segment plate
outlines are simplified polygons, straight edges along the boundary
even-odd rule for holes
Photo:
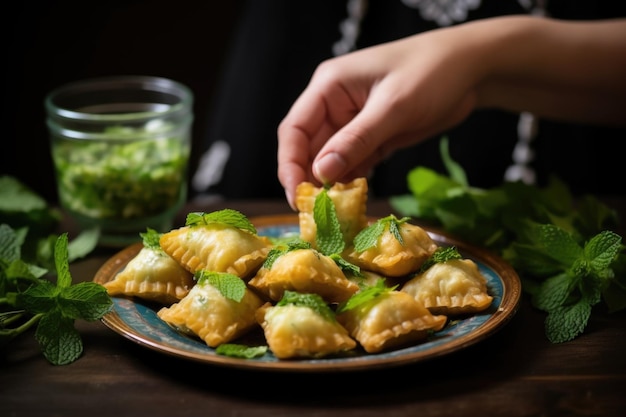
[[[301,359],[279,360],[269,350],[264,356],[253,359],[241,359],[219,355],[198,338],[193,338],[177,332],[157,316],[155,307],[133,298],[113,297],[114,308],[102,318],[102,322],[112,330],[140,345],[163,353],[204,363],[242,369],[257,369],[274,371],[329,372],[364,370],[408,364],[436,358],[468,347],[485,339],[504,326],[516,313],[521,295],[521,285],[518,275],[510,265],[497,256],[486,250],[465,243],[438,231],[423,227],[439,246],[455,246],[464,258],[469,258],[475,261],[486,278],[489,294],[494,297],[491,306],[483,312],[450,322],[446,327],[419,344],[376,354],[354,353],[349,356],[312,359]],[[277,215],[251,218],[259,234],[276,237],[288,234],[297,235],[299,231],[297,215]],[[124,249],[113,256],[103,264],[94,277],[94,282],[103,283],[112,280],[139,251],[143,245],[135,244]]]

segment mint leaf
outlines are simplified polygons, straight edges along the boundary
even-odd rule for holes
[[[543,250],[556,261],[566,268],[570,266],[579,258],[583,255],[583,250],[579,244],[574,240],[570,234],[552,224],[548,224],[539,226],[539,244],[543,246]]]
[[[399,219],[393,215],[389,215],[389,216],[381,218],[359,232],[354,240],[354,247],[357,252],[362,252],[372,247],[377,246],[379,240],[385,231],[387,231],[392,234],[397,241],[402,245],[404,244],[399,228],[401,224],[405,223],[411,218],[405,217]]]
[[[532,299],[533,305],[537,308],[547,312],[555,310],[564,305],[570,296],[574,283],[570,276],[565,273],[563,273],[547,279],[540,285],[539,290]]]
[[[440,152],[442,159],[451,179],[455,182],[459,184],[464,186],[468,186],[468,183],[465,171],[460,164],[456,163],[451,157],[449,153],[448,138],[444,136],[440,142]]]
[[[69,269],[68,254],[68,237],[66,232],[58,237],[56,243],[54,252],[57,277],[57,288],[68,288],[71,284],[71,277]]]
[[[61,212],[57,209],[49,206],[44,199],[16,178],[9,176],[0,176],[0,223],[8,224],[15,228],[28,227],[34,235],[43,235],[52,232],[56,226],[60,223],[61,217]]]
[[[41,278],[48,273],[48,270],[32,264],[29,264],[20,259],[18,259],[5,266],[5,277],[6,281],[4,284],[13,286],[17,284],[18,281],[38,282],[37,278]],[[7,288],[4,286],[0,286],[0,288]]]
[[[111,300],[106,290],[103,286],[93,282],[82,282],[63,289],[58,295],[57,302],[62,312],[64,317],[75,319],[82,319],[88,321],[94,321],[99,319],[111,310],[112,306]]]
[[[246,359],[251,359],[263,356],[267,352],[268,348],[267,346],[250,346],[238,344],[225,343],[218,346],[215,350],[216,354],[231,357]]]
[[[286,290],[281,299],[276,305],[277,306],[295,305],[301,307],[306,307],[311,309],[323,317],[327,320],[334,321],[336,320],[334,312],[333,312],[320,295],[313,293],[299,293],[294,291]]]
[[[397,288],[397,285],[392,287],[386,287],[384,278],[377,280],[375,285],[364,288],[350,297],[348,300],[340,304],[337,309],[337,313],[342,313],[349,310],[354,309],[388,292],[393,291]]]
[[[583,332],[590,317],[591,313],[591,305],[585,300],[581,300],[573,305],[562,306],[550,311],[545,321],[545,333],[550,342],[555,343],[562,343],[572,340]]]
[[[358,252],[362,252],[370,248],[377,246],[379,238],[383,233],[385,229],[385,224],[381,221],[377,221],[367,226],[367,227],[362,230],[355,236],[354,243],[355,250]]]
[[[73,362],[80,357],[83,351],[82,339],[74,327],[74,320],[63,316],[59,310],[52,310],[44,315],[39,322],[35,335],[44,355],[48,361],[55,365],[65,365]]]
[[[617,258],[619,251],[623,249],[621,244],[622,240],[621,236],[609,231],[603,231],[588,241],[584,247],[584,254],[586,258],[590,260],[590,267],[593,273],[599,276],[606,277],[606,271]]]
[[[298,238],[292,240],[274,247],[269,251],[268,255],[263,264],[262,267],[270,270],[272,266],[276,259],[288,252],[300,249],[311,249],[312,247],[310,243]]]
[[[68,243],[68,262],[71,263],[78,259],[83,258],[93,251],[97,246],[101,233],[99,228],[83,229],[75,238]]]
[[[334,261],[346,275],[351,275],[357,277],[363,277],[360,267],[351,263],[347,261],[339,254],[331,254],[329,257]]]
[[[56,308],[56,302],[55,298],[58,293],[57,287],[52,283],[46,280],[42,280],[36,284],[32,285],[27,289],[17,295],[17,306],[35,314],[40,313],[45,313]]]
[[[243,299],[247,288],[245,282],[238,276],[229,273],[200,270],[195,273],[195,278],[199,284],[204,284],[206,283],[216,288],[224,297],[234,301],[239,302]]]
[[[97,246],[101,231],[99,228],[83,229],[73,240],[68,242],[67,246],[68,256],[68,262],[72,262],[76,260],[84,257],[93,251]],[[36,257],[38,263],[46,268],[51,269],[55,269],[54,251],[58,236],[54,235],[50,235],[45,238],[41,238],[37,244]]]
[[[432,255],[423,263],[418,272],[418,273],[422,273],[428,269],[435,264],[439,263],[443,263],[449,260],[456,259],[461,259],[462,257],[457,248],[453,246],[451,247],[438,247]]]
[[[316,196],[314,204],[313,215],[317,230],[316,235],[316,244],[319,251],[326,255],[337,253],[341,253],[344,249],[345,245],[341,228],[337,215],[335,206],[326,189],[324,188]]]
[[[3,264],[7,265],[14,261],[20,259],[21,255],[20,246],[21,248],[21,238],[18,242],[18,235],[13,228],[6,224],[0,224],[0,259]]]
[[[187,215],[185,224],[188,226],[207,225],[213,223],[220,223],[234,227],[255,234],[257,233],[256,229],[246,216],[237,210],[229,209],[224,209],[209,213],[199,212],[192,212]]]
[[[606,229],[616,228],[619,224],[619,218],[617,212],[603,204],[595,196],[585,195],[580,198],[576,205],[577,209],[574,219],[574,224],[583,236],[592,236]]]
[[[155,250],[161,251],[162,249],[160,245],[160,240],[161,234],[155,230],[148,227],[146,233],[140,233],[140,237],[142,237],[143,246],[150,249]]]

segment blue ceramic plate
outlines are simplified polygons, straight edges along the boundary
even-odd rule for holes
[[[458,320],[450,321],[446,327],[421,343],[412,346],[376,354],[369,354],[358,349],[345,356],[316,359],[281,360],[274,357],[270,351],[260,358],[252,359],[239,359],[219,355],[201,340],[178,333],[156,316],[156,307],[131,298],[113,297],[114,309],[101,319],[107,327],[138,344],[164,353],[205,363],[238,368],[307,372],[331,372],[369,369],[407,364],[434,358],[468,347],[490,336],[508,322],[516,312],[521,294],[521,285],[517,275],[510,265],[488,251],[468,245],[437,231],[425,228],[439,246],[456,246],[464,257],[475,260],[488,282],[488,290],[493,299],[491,306],[483,312]],[[288,234],[298,235],[298,218],[292,215],[251,218],[260,234],[276,237]],[[101,267],[94,278],[95,282],[103,283],[112,280],[141,249],[141,243],[128,247],[115,255]],[[258,336],[252,335],[245,341],[236,341],[236,343],[265,344],[261,332]]]

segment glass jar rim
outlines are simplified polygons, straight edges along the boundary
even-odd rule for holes
[[[102,122],[107,121],[130,121],[176,113],[192,106],[193,100],[193,95],[190,89],[183,84],[168,78],[152,76],[136,75],[121,75],[84,79],[68,83],[54,89],[45,96],[45,107],[49,117],[73,120]],[[115,112],[80,111],[63,104],[63,101],[73,96],[76,97],[82,94],[115,92],[113,91],[131,91],[169,95],[177,99],[171,103],[143,103],[152,105],[148,111],[144,109],[135,111]],[[94,103],[93,108],[106,109],[106,103]]]

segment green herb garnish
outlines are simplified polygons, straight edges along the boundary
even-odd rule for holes
[[[0,228],[0,277],[2,281],[2,295],[0,302],[3,308],[0,318],[0,344],[5,345],[18,335],[37,325],[35,336],[44,355],[49,362],[56,365],[70,364],[81,356],[83,349],[82,341],[74,326],[74,320],[79,319],[90,321],[98,320],[111,309],[113,304],[104,287],[94,282],[83,282],[73,285],[69,270],[68,243],[67,234],[62,234],[57,238],[54,251],[57,278],[56,285],[50,281],[42,278],[46,271],[36,266],[25,263],[20,257],[18,240],[12,230],[4,224]],[[8,306],[8,310],[3,307]]]
[[[542,271],[546,265],[556,273],[528,291],[532,293],[532,305],[548,313],[545,324],[547,338],[554,343],[569,341],[582,333],[591,314],[592,307],[601,301],[602,293],[608,289],[609,284],[615,276],[611,265],[623,248],[620,236],[612,232],[604,231],[593,237],[581,246],[573,239],[572,235],[553,225],[538,225],[536,239],[532,244],[512,243],[510,255],[519,259],[536,259],[527,264],[528,270]],[[533,257],[534,252],[538,257]]]
[[[106,141],[76,140],[54,141],[52,152],[59,190],[59,199],[68,210],[89,218],[100,219],[131,219],[149,217],[178,207],[186,197],[186,177],[190,148],[188,141],[178,137],[164,137],[157,140],[139,140],[154,135],[154,132],[144,128],[134,129],[114,127],[105,131],[101,136]]]
[[[286,290],[281,299],[276,305],[277,307],[291,305],[302,307],[306,307],[311,309],[326,319],[332,321],[336,320],[334,312],[330,308],[320,295],[312,293],[302,293]]]
[[[162,234],[151,228],[147,228],[147,231],[144,233],[139,233],[142,238],[143,244],[144,247],[155,250],[162,251],[159,241]]]
[[[337,254],[331,254],[329,257],[336,263],[345,274],[352,275],[356,277],[362,277],[363,275],[361,271],[360,267],[351,263],[344,259],[341,255]]]
[[[100,233],[98,229],[84,230],[70,242],[65,234],[58,236],[53,233],[60,221],[60,212],[46,203],[42,198],[14,177],[0,177],[0,347],[6,347],[16,336],[36,328],[35,336],[46,359],[52,364],[63,365],[74,361],[82,354],[82,342],[73,325],[75,319],[97,320],[112,308],[112,302],[105,289],[99,284],[88,282],[72,285],[69,273],[69,263],[88,254],[96,247]],[[56,285],[51,281],[57,274]]]
[[[226,343],[220,345],[216,348],[215,353],[221,355],[231,357],[246,359],[251,359],[263,356],[267,352],[268,348],[267,346],[250,346],[238,344]]]
[[[610,231],[618,222],[617,214],[592,196],[583,196],[576,204],[566,185],[554,177],[544,188],[519,182],[506,182],[498,187],[483,189],[470,186],[461,168],[447,154],[447,139],[441,141],[442,157],[450,175],[444,176],[424,167],[417,167],[409,172],[407,179],[411,194],[391,198],[390,203],[398,212],[438,224],[445,230],[468,242],[485,247],[499,254],[515,268],[521,277],[524,291],[530,295],[535,306],[547,312],[545,330],[547,338],[555,343],[571,340],[583,332],[589,320],[592,306],[603,300],[611,313],[626,309],[626,248],[621,242],[621,237]]]
[[[208,284],[214,287],[226,298],[238,302],[242,300],[245,294],[247,288],[245,282],[239,277],[233,274],[228,273],[203,270],[199,270],[194,274],[194,278],[199,285]]]
[[[353,295],[346,301],[340,304],[337,309],[338,314],[358,307],[388,292],[394,291],[397,287],[397,285],[391,287],[386,287],[384,279],[378,279],[375,285],[366,287]]]
[[[327,187],[325,187],[318,194],[315,199],[313,213],[314,220],[317,228],[316,235],[316,244],[319,251],[325,255],[338,254],[344,250],[345,244],[339,220],[338,219],[334,203],[328,194]]]
[[[316,197],[314,204],[314,220],[316,224],[316,244],[320,252],[325,255],[331,257],[335,262],[343,271],[356,276],[361,276],[360,268],[345,260],[341,255],[345,248],[345,242],[340,223],[337,216],[334,203],[328,194],[329,185],[325,185],[321,191]]]
[[[432,266],[437,263],[443,263],[449,260],[454,259],[461,259],[462,257],[457,248],[452,246],[453,247],[438,247],[432,255],[423,263],[417,274],[422,273]]]
[[[224,209],[209,213],[199,212],[192,212],[187,215],[185,224],[188,226],[207,225],[213,223],[220,223],[224,224],[247,231],[253,234],[257,233],[256,229],[246,216],[237,210],[229,209]]]
[[[276,259],[288,252],[301,249],[311,249],[311,244],[303,240],[297,238],[274,247],[269,251],[268,255],[263,264],[262,267],[270,270],[272,266]]]
[[[356,252],[362,252],[377,245],[379,239],[386,230],[394,236],[399,243],[403,245],[403,240],[399,229],[401,224],[405,223],[411,218],[405,217],[399,219],[393,215],[391,215],[379,219],[359,232],[354,240],[354,244]]]

